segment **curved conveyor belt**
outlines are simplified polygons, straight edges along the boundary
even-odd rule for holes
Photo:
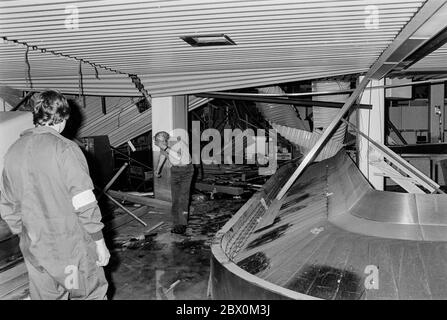
[[[447,299],[447,195],[435,194],[428,195],[395,193],[374,190],[344,151],[340,151],[335,157],[310,166],[296,182],[280,202],[273,201],[280,187],[293,171],[293,167],[282,167],[268,182],[263,190],[252,198],[218,233],[212,246],[211,288],[213,297],[217,299],[389,299]],[[269,216],[273,224],[256,229]],[[270,207],[267,211],[263,203]]]

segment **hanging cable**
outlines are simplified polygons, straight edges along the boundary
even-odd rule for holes
[[[94,63],[92,62],[86,61],[77,57],[50,50],[43,48],[38,47],[40,46],[30,45],[26,42],[15,40],[8,39],[8,37],[2,36],[3,41],[7,43],[10,43],[23,45],[30,49],[30,47],[34,50],[39,50],[43,53],[48,53],[58,57],[63,57],[69,59],[80,61],[85,64],[87,64],[93,67],[94,68],[100,68],[114,73],[129,76],[132,74],[127,73],[101,65],[101,64]]]
[[[129,76],[131,79],[136,88],[146,99],[149,104],[150,107],[152,103],[151,98],[151,97],[147,91],[142,83],[140,78],[135,74],[130,74]]]
[[[12,40],[5,36],[1,36],[1,38],[5,43],[9,43],[18,44],[26,46],[27,50],[25,56],[26,63],[28,67],[28,78],[31,89],[33,86],[31,81],[30,70],[30,66],[28,60],[28,53],[30,46],[34,50],[39,50],[43,53],[47,53],[59,57],[63,57],[69,59],[76,60],[80,63],[88,64],[95,69],[95,75],[96,79],[100,80],[98,70],[96,69],[100,68],[116,74],[125,75],[131,78],[136,88],[141,92],[150,105],[151,103],[151,96],[141,83],[141,81],[137,75],[124,72],[99,64],[91,62],[81,59],[77,57],[50,50],[36,46],[32,46],[25,42],[16,40]]]
[[[26,80],[27,86],[31,89],[33,89],[33,85],[31,75],[31,68],[28,55],[30,46],[27,46],[25,54],[25,62],[27,67],[26,74]]]
[[[83,108],[86,108],[86,104],[84,92],[83,83],[82,65],[82,61],[80,59],[79,63],[78,76],[78,98],[80,102],[82,97],[82,102]]]

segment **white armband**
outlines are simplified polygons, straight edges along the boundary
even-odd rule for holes
[[[92,190],[86,190],[76,195],[72,198],[72,202],[73,206],[75,209],[76,210],[97,200]]]

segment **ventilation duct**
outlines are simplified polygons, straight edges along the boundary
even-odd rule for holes
[[[305,122],[298,117],[298,114],[293,105],[289,105],[270,103],[265,103],[257,102],[256,105],[258,109],[267,121],[280,125],[298,129],[307,130]],[[257,88],[258,92],[262,94],[274,94],[283,95],[286,93],[278,86],[269,86]]]
[[[324,131],[339,112],[339,109],[320,107],[313,107],[313,132],[319,132]],[[312,81],[312,91],[314,92],[329,91],[346,90],[350,89],[350,82],[342,81]],[[338,102],[345,103],[350,94],[344,94],[342,95],[333,95],[313,96],[312,100],[319,101],[323,101]],[[333,135],[330,141],[343,144],[346,131],[346,124],[341,124],[337,131]]]

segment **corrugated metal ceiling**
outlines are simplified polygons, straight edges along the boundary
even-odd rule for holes
[[[6,1],[0,2],[0,35],[33,45],[80,58],[125,72],[139,75],[150,94],[157,96],[221,90],[263,85],[366,71],[425,1],[413,0],[349,0],[345,1],[323,0],[302,1],[284,0],[241,1],[222,0],[218,1],[186,0],[160,1]],[[33,85],[38,88],[58,87],[67,92],[78,92],[78,62],[33,51],[30,57]],[[8,44],[0,44],[0,81],[17,88],[26,88],[25,76],[24,47]],[[100,80],[95,79],[94,70],[86,65],[84,81],[86,93],[117,95],[137,95],[133,85],[125,75],[114,75],[107,71],[100,71]],[[192,47],[178,38],[183,35],[225,33],[236,42],[237,46],[213,47]],[[72,30],[64,27],[68,14],[64,10],[70,5],[76,5],[79,13],[79,30]],[[369,5],[376,5],[379,10],[379,29],[369,29],[364,26],[369,13],[364,10]]]

